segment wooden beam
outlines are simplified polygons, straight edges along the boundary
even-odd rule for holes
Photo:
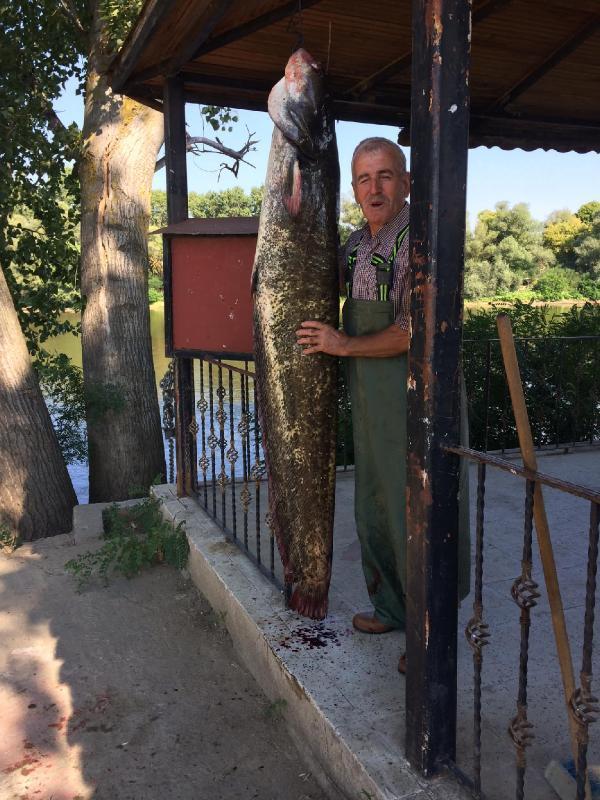
[[[487,109],[488,113],[504,109],[530,88],[562,61],[600,28],[600,17],[591,15],[577,31],[562,42],[541,62],[524,74],[518,82],[504,92],[502,96],[493,102]]]
[[[357,83],[346,92],[346,96],[358,98],[367,93],[371,88],[384,82],[405,70],[411,63],[411,51],[409,50],[396,59]],[[472,19],[472,25],[483,20],[501,8],[509,4],[513,0],[483,0],[473,12]]]
[[[186,18],[187,32],[184,40],[178,43],[176,55],[168,60],[163,73],[166,77],[177,75],[183,66],[188,63],[195,53],[208,38],[216,26],[233,4],[233,0],[210,0],[202,4],[197,2],[191,6],[195,13],[189,13]]]
[[[118,93],[122,91],[141,53],[151,37],[174,5],[175,0],[149,0],[144,4],[141,14],[123,46],[111,64],[109,70],[112,76],[111,83],[113,90]]]
[[[188,219],[188,194],[187,185],[185,107],[183,85],[180,79],[170,78],[165,83],[163,104],[164,108],[167,205],[167,217],[169,225]],[[176,357],[175,362],[176,455],[177,469],[177,490],[179,496],[193,494],[197,488],[196,472],[197,453],[196,438],[190,429],[190,424],[195,417],[193,359]],[[163,236],[163,251],[165,282],[165,341],[168,355],[172,350],[172,268],[170,248],[168,238]]]
[[[460,394],[460,362],[469,110],[470,0],[412,0],[412,52],[410,258],[412,282],[408,388],[407,527],[406,645],[407,651],[406,701],[406,755],[413,767],[426,777],[437,772],[445,761],[454,760],[456,741],[458,554],[458,510],[459,458],[449,458],[442,445],[459,442]]]
[[[194,53],[191,60],[195,60],[206,54],[244,38],[288,17],[298,12],[299,6],[298,0],[292,1],[248,21],[209,40]],[[303,12],[323,0],[302,0],[301,8]]]

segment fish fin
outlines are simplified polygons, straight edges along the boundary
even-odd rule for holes
[[[316,589],[313,585],[309,588],[300,585],[295,588],[289,603],[289,608],[304,616],[314,619],[320,620],[326,618],[328,607],[328,586],[323,586]]]
[[[251,294],[252,298],[256,292],[258,280],[258,272],[257,265],[255,260],[253,264],[251,275],[250,286]]]
[[[284,195],[283,200],[285,206],[290,216],[295,217],[299,214],[301,208],[302,196],[302,178],[300,166],[297,158],[294,162],[292,174],[292,190],[291,195]]]

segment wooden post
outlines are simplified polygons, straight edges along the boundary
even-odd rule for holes
[[[188,200],[186,158],[186,140],[184,87],[180,77],[166,79],[164,93],[165,157],[166,164],[167,216],[169,225],[188,219]],[[179,496],[192,494],[196,488],[196,437],[190,430],[190,425],[195,418],[193,364],[193,359],[176,357],[175,362],[176,455],[177,473],[177,491]],[[171,301],[171,271],[170,256],[164,239],[165,286],[165,304]],[[171,317],[171,313],[165,315],[166,332],[165,338],[168,354],[172,344]]]
[[[410,245],[412,278],[411,339],[409,354],[407,492],[408,522],[407,565],[407,621],[406,744],[408,761],[425,776],[435,773],[442,762],[455,757],[456,721],[457,549],[459,464],[456,456],[443,453],[442,445],[459,443],[460,365],[469,107],[468,73],[471,6],[469,0],[412,0],[411,171]]]

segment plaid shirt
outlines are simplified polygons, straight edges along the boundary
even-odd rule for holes
[[[371,258],[376,253],[386,259],[390,257],[400,230],[409,223],[409,206],[406,202],[400,212],[373,237],[370,232],[368,224],[351,234],[344,248],[344,268],[349,254],[358,246],[356,264],[353,270],[352,296],[357,299],[377,301],[376,268],[371,265]],[[391,293],[396,323],[408,332],[410,320],[410,283],[409,260],[409,238],[406,234],[394,261],[394,273]]]

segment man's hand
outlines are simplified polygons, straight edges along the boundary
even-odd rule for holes
[[[408,332],[395,323],[376,333],[358,336],[349,336],[343,332],[327,324],[311,320],[301,323],[300,329],[296,331],[298,345],[304,346],[303,355],[308,355],[320,352],[336,356],[347,357],[393,357],[408,351],[409,341]]]
[[[346,355],[346,350],[349,337],[343,332],[327,324],[317,321],[308,320],[301,323],[300,329],[296,331],[297,343],[304,347],[303,355],[308,355],[320,352],[336,356],[342,356]]]

